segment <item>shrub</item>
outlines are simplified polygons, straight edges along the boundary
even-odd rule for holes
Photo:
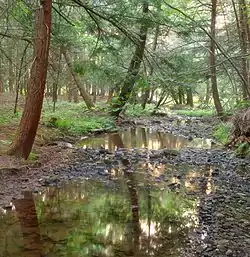
[[[228,141],[230,133],[232,126],[231,124],[227,123],[220,123],[216,128],[213,134],[213,135],[217,140],[223,144],[229,143],[228,142]]]

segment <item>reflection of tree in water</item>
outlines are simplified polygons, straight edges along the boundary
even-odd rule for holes
[[[106,149],[115,150],[120,144],[119,140],[122,139],[123,143],[122,148],[126,147],[127,148],[148,148],[156,150],[163,148],[174,149],[179,149],[188,144],[188,142],[185,138],[177,136],[167,133],[163,133],[152,131],[146,128],[136,127],[138,128],[128,128],[127,130],[116,133],[112,133],[101,137],[91,138],[82,141],[81,145],[84,147],[88,147],[97,148],[101,146],[105,147]]]
[[[49,237],[53,239],[55,244],[53,249],[47,245],[48,257],[71,256],[71,257],[86,256],[115,256],[166,256],[171,253],[173,256],[177,256],[178,249],[184,244],[187,228],[187,219],[183,215],[187,209],[193,208],[189,203],[173,193],[164,192],[158,191],[153,188],[141,188],[135,174],[126,172],[124,183],[117,192],[101,183],[86,181],[80,185],[66,185],[60,189],[49,188],[42,194],[37,197],[37,209],[39,214],[40,226],[43,238]],[[30,217],[24,221],[23,232],[26,236],[26,244],[37,252],[33,253],[32,257],[38,256],[40,243],[39,230],[34,207],[34,202],[30,199],[22,208],[16,204],[19,213],[20,220],[24,220],[24,213]],[[31,238],[29,233],[31,230],[33,233]],[[29,207],[28,213],[25,206]],[[32,245],[38,245],[33,248]]]
[[[16,209],[17,214],[20,223],[23,236],[23,240],[24,248],[22,252],[23,256],[28,257],[38,257],[42,256],[41,250],[42,251],[41,243],[40,230],[39,228],[37,216],[36,209],[32,194],[31,192],[24,192],[24,198],[19,200],[16,200],[13,202]]]
[[[84,181],[81,185],[69,184],[59,189],[52,188],[48,188],[44,193],[37,197],[37,209],[39,214],[40,226],[43,235],[52,238],[55,243],[54,247],[48,257],[71,256],[71,257],[86,256],[105,256],[109,257],[128,256],[155,256],[159,257],[164,256],[171,256],[175,257],[179,256],[180,247],[184,247],[189,227],[194,227],[194,217],[195,202],[180,195],[166,190],[160,191],[158,185],[156,187],[150,181],[140,180],[136,173],[130,172],[129,167],[123,167],[124,178],[118,190],[116,190],[101,183],[90,181]],[[26,223],[31,224],[23,227],[23,231],[25,232],[25,227],[32,227],[34,234],[30,239],[28,233],[24,233],[28,239],[26,243],[35,241],[38,245],[35,250],[39,250],[40,236],[34,236],[35,235],[40,235],[37,220],[34,216],[35,212],[35,207],[32,197],[25,206],[32,206],[29,210],[29,216],[34,218],[26,219]],[[123,140],[118,134],[114,134],[113,143],[118,147],[123,147]],[[17,210],[20,214],[20,222],[24,216],[25,210],[19,209],[17,203]],[[33,254],[32,257],[39,256]]]
[[[127,234],[128,242],[130,242],[131,249],[131,254],[136,255],[138,251],[139,245],[139,241],[141,230],[140,226],[139,213],[139,201],[137,187],[136,185],[137,183],[134,178],[133,173],[125,171],[124,176],[127,182],[128,191],[130,200],[131,208],[132,218],[131,222],[128,223],[129,226],[131,226],[131,230],[129,229]]]

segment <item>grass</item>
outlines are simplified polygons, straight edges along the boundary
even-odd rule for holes
[[[41,146],[59,136],[66,135],[80,135],[93,132],[97,130],[114,131],[116,128],[114,120],[109,116],[106,113],[101,107],[97,105],[96,109],[92,111],[88,110],[83,102],[77,104],[64,101],[60,101],[57,103],[55,112],[53,112],[53,105],[51,101],[44,100],[44,103],[39,127],[37,133],[34,146],[35,152],[31,153],[29,159],[33,161],[38,159],[39,152],[41,152]],[[17,114],[13,114],[13,101],[6,96],[7,102],[0,105],[0,154],[3,154],[8,148],[10,144],[15,138],[18,125],[23,111],[19,109]]]
[[[144,110],[140,104],[136,104],[134,105],[128,104],[126,108],[125,114],[132,117],[136,117],[147,116],[151,115],[154,109],[155,105],[153,104],[147,104],[145,109]]]
[[[174,113],[180,115],[192,117],[208,117],[215,116],[216,114],[214,110],[210,109],[187,109],[183,110],[174,110]]]
[[[228,142],[228,141],[232,125],[229,123],[220,123],[216,128],[213,134],[213,135],[216,139],[218,141],[223,144],[229,143]]]
[[[83,103],[73,104],[75,103],[64,102],[62,101],[58,103],[55,113],[51,108],[45,107],[43,110],[42,121],[46,126],[51,127],[58,128],[62,132],[71,135],[79,135],[91,132],[98,130],[107,130],[111,131],[116,129],[115,125],[114,120],[110,117],[102,113],[98,112],[98,108],[96,111],[88,111]]]
[[[5,125],[13,123],[17,123],[20,119],[21,115],[21,112],[17,112],[15,115],[13,112],[13,110],[7,107],[0,107],[0,125]]]

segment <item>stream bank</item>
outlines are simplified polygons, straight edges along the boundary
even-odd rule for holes
[[[153,193],[157,188],[164,192],[174,193],[190,201],[195,199],[195,218],[189,228],[184,235],[185,247],[173,247],[167,256],[246,256],[250,255],[250,222],[248,213],[250,208],[250,175],[249,171],[250,160],[236,157],[233,152],[213,143],[211,139],[213,127],[211,120],[203,121],[196,119],[189,121],[183,120],[170,122],[168,118],[155,119],[149,120],[142,120],[134,119],[120,124],[124,131],[93,138],[85,138],[74,147],[66,149],[64,156],[68,158],[67,162],[63,163],[58,159],[56,168],[52,163],[46,167],[40,167],[36,169],[28,169],[21,173],[14,170],[1,173],[1,186],[0,195],[3,196],[0,203],[4,210],[12,209],[10,202],[13,198],[20,199],[22,191],[32,191],[37,194],[42,191],[55,187],[64,188],[69,182],[73,184],[73,188],[85,181],[101,181],[110,192],[120,192],[121,184],[133,180],[134,184],[129,186],[139,190],[149,189]],[[175,239],[169,233],[170,241],[175,244]],[[127,174],[133,174],[134,178],[123,176]],[[188,219],[193,220],[193,214],[189,214]],[[174,137],[170,132],[180,135]],[[184,233],[177,229],[175,233]],[[166,256],[162,253],[156,256]],[[173,248],[175,253],[170,255]]]

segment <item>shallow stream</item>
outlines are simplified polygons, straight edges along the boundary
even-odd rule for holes
[[[94,257],[145,256],[166,257],[201,256],[201,251],[207,251],[210,255],[203,256],[224,256],[228,248],[219,248],[222,243],[232,245],[230,240],[220,242],[199,244],[198,256],[190,252],[195,242],[192,238],[203,240],[207,238],[208,242],[217,237],[213,212],[216,207],[216,219],[225,219],[224,194],[224,186],[230,193],[231,187],[234,193],[236,183],[228,181],[218,188],[215,182],[219,171],[212,165],[189,165],[177,163],[169,164],[158,159],[146,158],[131,164],[128,160],[119,160],[118,164],[101,173],[105,178],[102,182],[87,178],[66,182],[57,187],[51,186],[46,187],[41,191],[35,192],[24,191],[22,199],[14,199],[8,208],[0,208],[0,257],[16,256],[35,257],[58,257],[65,256],[74,257],[89,256]],[[137,149],[146,148],[146,151],[164,149],[179,150],[185,147],[194,147],[202,149],[211,149],[211,140],[205,139],[188,139],[170,134],[157,132],[144,128],[130,128],[124,131],[93,138],[85,138],[77,145],[81,148],[97,148],[100,155],[100,149],[108,149],[109,153],[104,152],[103,159],[100,158],[100,165],[95,163],[92,167],[103,169],[102,161],[108,161],[105,156],[120,148]],[[244,210],[239,219],[245,220],[245,225],[241,228],[245,231],[249,218],[245,216],[244,205],[237,205],[231,209],[230,223],[234,222],[234,211]],[[247,251],[247,238],[243,238],[244,246],[241,254]],[[91,164],[91,157],[88,162],[82,161],[78,165],[86,166]],[[216,198],[213,196],[221,189],[221,195]],[[239,190],[239,197],[245,199],[245,195]],[[238,228],[234,228],[235,236],[238,229],[240,234],[244,233]],[[212,255],[218,249],[222,255]],[[245,192],[245,188],[241,187],[241,191]],[[230,256],[244,256],[235,254]]]
[[[212,140],[203,138],[186,138],[181,136],[177,136],[170,133],[154,131],[152,128],[136,127],[138,128],[128,128],[125,130],[116,133],[112,133],[99,136],[96,137],[84,138],[80,141],[78,145],[87,148],[85,147],[95,148],[104,147],[105,149],[114,150],[118,147],[131,149],[132,148],[146,148],[156,150],[163,149],[163,148],[179,150],[185,147],[207,148],[211,148]]]

